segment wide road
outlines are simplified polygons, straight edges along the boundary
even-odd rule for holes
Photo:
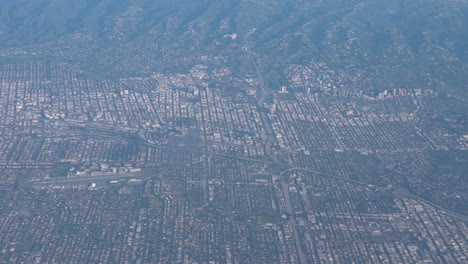
[[[263,110],[265,109],[264,105],[266,98],[272,93],[267,88],[263,77],[262,72],[253,52],[251,50],[251,43],[249,40],[250,35],[256,30],[251,30],[246,34],[244,38],[246,45],[246,50],[248,54],[250,60],[255,69],[258,82],[259,97],[256,103],[265,131],[267,135],[267,139],[265,143],[264,148],[266,155],[274,159],[272,148],[273,145],[276,140],[276,137],[272,127],[271,122],[267,113]]]
[[[276,136],[267,113],[264,110],[264,105],[266,98],[272,93],[266,87],[263,75],[254,53],[251,49],[251,43],[248,39],[255,30],[250,30],[244,37],[247,52],[252,64],[254,65],[258,82],[258,88],[259,96],[256,104],[259,111],[263,126],[267,135],[267,139],[264,145],[264,149],[267,156],[272,159],[274,163],[280,167],[282,165],[279,159],[275,157],[272,147],[276,140]],[[296,225],[296,220],[289,194],[289,183],[282,177],[280,177],[280,182],[284,200],[286,212],[289,214],[289,223],[292,229],[296,247],[299,257],[299,262],[303,264],[307,263],[305,255],[303,251],[302,245]]]
[[[468,216],[455,212],[452,211],[439,205],[424,198],[418,195],[409,192],[408,190],[404,189],[397,189],[394,193],[396,197],[400,197],[401,198],[405,197],[410,199],[419,201],[427,204],[442,212],[442,213],[451,217],[455,219],[460,220],[466,222],[468,222]]]

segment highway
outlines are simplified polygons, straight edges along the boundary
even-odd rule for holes
[[[410,199],[419,201],[427,204],[431,206],[445,214],[456,219],[463,221],[468,222],[468,216],[454,212],[445,208],[426,199],[420,196],[410,193],[408,190],[398,189],[393,193],[398,197],[405,197]]]
[[[273,143],[277,140],[274,132],[269,118],[267,112],[261,111],[264,107],[265,99],[266,101],[267,96],[271,94],[271,90],[270,92],[265,85],[265,82],[259,64],[255,58],[255,54],[251,50],[251,44],[249,40],[250,35],[256,30],[252,30],[245,35],[244,39],[246,43],[246,50],[248,54],[252,64],[254,65],[257,77],[258,83],[258,87],[260,91],[259,99],[256,103],[257,109],[259,109],[259,113],[264,127],[267,135],[267,139],[264,147],[266,155],[273,158],[273,153],[272,149]]]
[[[273,163],[281,168],[281,163],[279,159],[275,157],[272,147],[274,142],[276,141],[276,136],[267,113],[263,111],[265,100],[271,93],[266,87],[262,72],[253,52],[251,49],[251,43],[248,39],[255,30],[250,30],[244,37],[246,45],[246,50],[253,65],[254,65],[258,82],[258,88],[260,93],[259,98],[256,104],[259,111],[263,126],[265,129],[267,135],[267,139],[264,146],[264,150],[266,155],[273,160]],[[282,177],[280,177],[281,190],[282,190],[286,211],[289,215],[289,223],[292,229],[296,247],[298,254],[300,263],[306,264],[307,262],[302,246],[297,228],[296,220],[289,194],[289,183]]]

